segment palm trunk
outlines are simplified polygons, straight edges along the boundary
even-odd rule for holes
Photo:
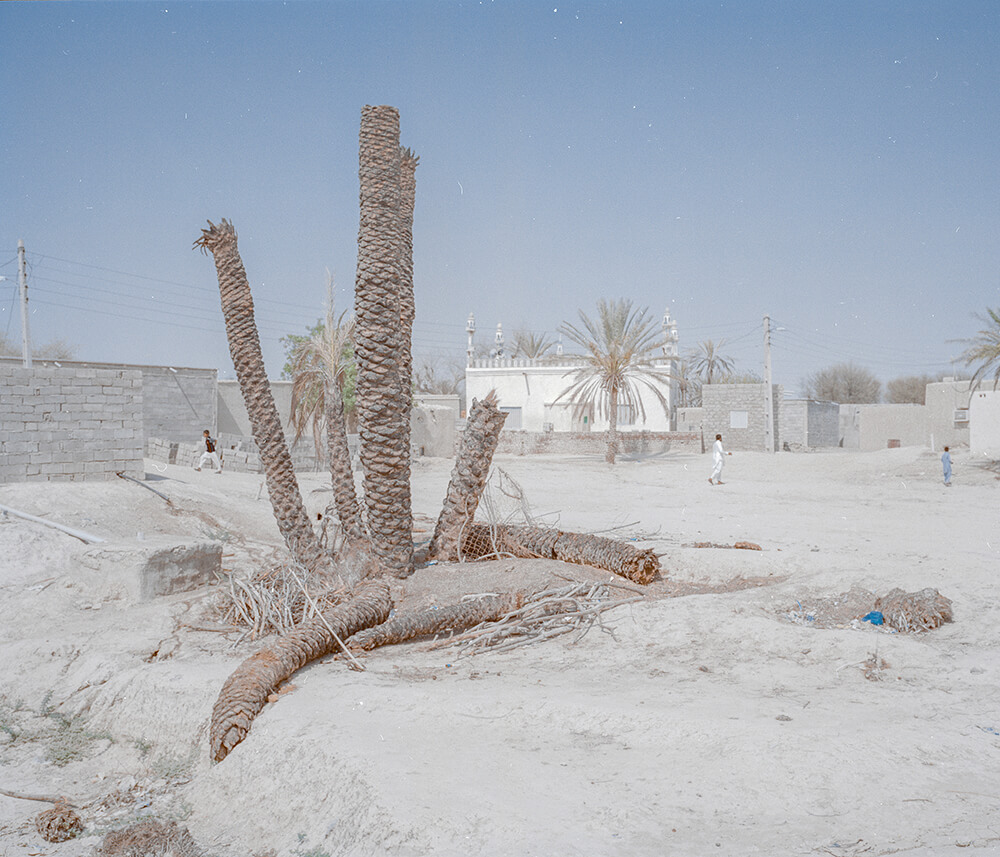
[[[439,516],[428,554],[430,558],[439,557],[448,560],[458,559],[461,536],[464,528],[473,522],[480,498],[488,477],[493,455],[507,414],[499,410],[495,393],[491,392],[483,401],[473,400],[442,509]]]
[[[607,441],[606,462],[610,464],[615,464],[618,449],[617,428],[618,392],[617,388],[613,388],[610,392],[609,421],[609,426],[607,434]]]
[[[333,492],[334,505],[341,525],[348,538],[353,541],[367,540],[368,535],[363,522],[356,494],[354,478],[347,436],[343,402],[339,387],[335,382],[331,382],[326,392],[325,403],[328,454]]]
[[[248,733],[253,720],[263,707],[269,694],[296,671],[312,661],[339,650],[341,643],[357,632],[386,621],[392,605],[388,587],[383,581],[367,581],[350,601],[328,610],[297,627],[243,662],[227,679],[213,708],[210,726],[210,742],[212,758],[220,762]]]
[[[237,234],[231,223],[224,219],[218,225],[211,223],[194,244],[214,256],[230,351],[250,421],[255,442],[259,449],[274,514],[280,532],[292,556],[311,572],[331,573],[330,559],[322,550],[302,502],[290,455],[265,370],[254,315],[254,306],[244,267],[237,247]]]
[[[367,523],[375,552],[381,563],[399,577],[405,577],[413,571],[412,518],[409,487],[409,443],[403,428],[408,391],[403,389],[400,357],[402,348],[400,298],[400,175],[399,116],[395,107],[363,107],[360,135],[360,218],[356,288],[356,313],[357,397]]]

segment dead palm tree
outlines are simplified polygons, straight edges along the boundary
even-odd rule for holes
[[[688,353],[688,361],[694,373],[700,376],[703,383],[708,384],[717,383],[720,377],[734,370],[735,363],[733,359],[722,355],[720,352],[725,342],[724,338],[716,344],[710,339],[701,343]]]
[[[977,313],[975,317],[986,325],[973,338],[966,340],[968,346],[958,359],[963,361],[966,366],[977,365],[971,380],[971,387],[977,386],[987,374],[992,372],[994,390],[1000,383],[1000,309],[987,308],[987,314],[984,316]]]
[[[237,234],[231,223],[224,219],[218,225],[211,223],[194,244],[212,255],[216,265],[222,307],[231,355],[250,421],[255,441],[259,448],[273,510],[279,529],[292,555],[311,572],[328,573],[332,571],[329,557],[323,552],[304,508],[278,413],[266,374],[254,317],[254,306],[244,267],[237,247]]]
[[[367,538],[356,494],[348,444],[342,391],[347,374],[355,321],[343,313],[335,320],[332,303],[332,277],[327,273],[328,304],[325,324],[308,337],[296,342],[290,356],[292,380],[291,421],[296,444],[310,426],[319,458],[321,439],[325,431],[334,500],[334,507],[344,532],[353,540]]]
[[[399,577],[409,575],[413,571],[412,520],[409,483],[409,445],[403,427],[411,392],[403,386],[400,286],[401,209],[399,115],[395,108],[386,106],[365,106],[362,111],[360,135],[360,216],[356,289],[356,354],[358,362],[357,398],[367,524],[375,552],[383,564]]]
[[[559,329],[568,339],[584,349],[584,365],[572,372],[572,382],[561,395],[580,408],[595,404],[599,412],[607,415],[608,422],[606,462],[614,464],[617,451],[617,421],[619,406],[628,406],[645,420],[645,411],[640,392],[641,387],[651,391],[666,413],[669,405],[660,387],[672,378],[670,371],[654,363],[655,355],[661,350],[662,342],[656,319],[647,316],[648,309],[634,310],[631,301],[623,299],[608,301],[600,299],[596,321],[592,320],[581,310],[579,314],[581,326],[563,322]]]

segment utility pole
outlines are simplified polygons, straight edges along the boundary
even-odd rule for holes
[[[21,314],[22,348],[23,364],[24,368],[32,368],[32,363],[28,316],[28,304],[24,241],[18,239],[18,258],[19,286]]]
[[[770,339],[770,317],[766,313],[763,317],[764,333],[765,417],[765,452],[775,452],[773,393],[771,364]]]

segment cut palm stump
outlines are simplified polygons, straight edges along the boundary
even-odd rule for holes
[[[483,400],[473,400],[445,497],[428,553],[431,559],[457,560],[463,529],[473,520],[489,475],[492,460],[507,414],[499,409],[495,391],[491,391]]]
[[[371,650],[375,648],[448,632],[464,631],[485,622],[495,622],[524,604],[524,593],[517,592],[508,594],[482,596],[451,605],[397,615],[383,623],[355,634],[346,642],[349,647],[356,650]]]
[[[465,528],[460,551],[463,558],[473,560],[493,556],[507,555],[526,558],[548,558],[607,570],[645,586],[654,580],[661,570],[659,559],[652,549],[640,549],[623,542],[594,535],[570,533],[543,527],[504,525],[472,524]]]
[[[211,758],[221,762],[234,747],[245,738],[254,719],[266,703],[268,695],[296,671],[308,663],[340,649],[343,641],[359,631],[385,621],[392,607],[388,585],[380,580],[369,580],[362,583],[350,601],[325,611],[274,641],[270,646],[245,660],[226,681],[213,708],[210,729]]]

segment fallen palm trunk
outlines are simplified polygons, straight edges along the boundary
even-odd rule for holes
[[[927,631],[938,627],[953,620],[952,601],[933,588],[926,588],[918,592],[907,593],[897,588],[876,599],[874,609],[882,614],[885,624],[902,633]]]
[[[367,650],[446,632],[463,631],[485,622],[499,621],[508,613],[521,607],[524,601],[523,593],[483,596],[456,604],[396,616],[381,624],[357,633],[346,642],[351,649]]]
[[[210,743],[213,760],[221,761],[248,733],[253,720],[263,707],[269,694],[296,671],[312,661],[338,650],[346,639],[359,631],[385,621],[391,608],[391,600],[387,584],[377,579],[362,583],[350,601],[325,611],[274,641],[272,645],[245,660],[226,681],[213,708],[210,730]]]
[[[450,560],[458,559],[459,547],[464,529],[472,523],[488,477],[492,460],[507,414],[499,409],[495,392],[491,391],[483,400],[473,400],[442,508],[429,549],[429,557]]]
[[[508,555],[527,558],[538,557],[552,559],[604,569],[643,585],[650,583],[660,571],[660,561],[652,549],[639,549],[627,543],[594,535],[569,533],[543,527],[472,524],[462,536],[461,557],[468,559],[478,559],[493,555]]]
[[[304,507],[280,420],[265,369],[254,314],[253,299],[237,244],[237,234],[231,223],[224,219],[217,225],[211,222],[194,245],[213,256],[217,272],[222,307],[230,351],[256,443],[259,449],[275,519],[286,544],[295,559],[310,571],[331,574],[330,558],[323,552]]]

